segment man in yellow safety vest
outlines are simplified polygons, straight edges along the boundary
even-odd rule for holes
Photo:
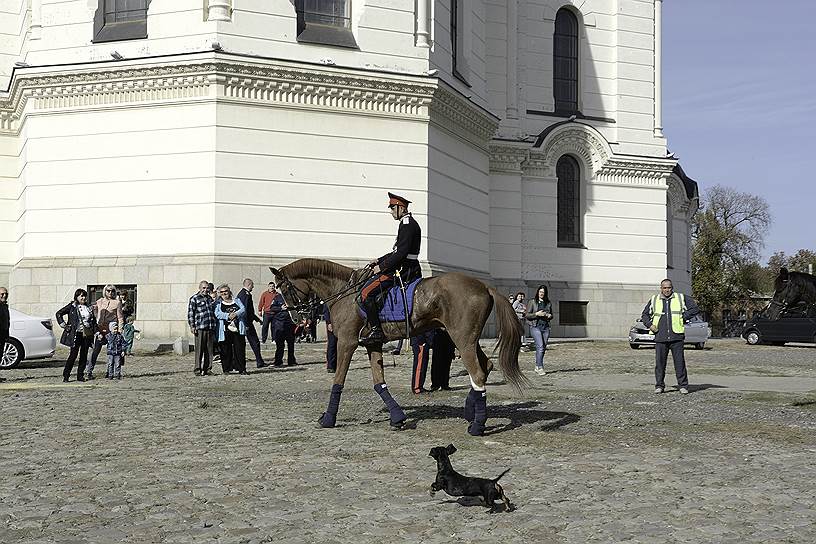
[[[674,293],[671,280],[665,278],[660,285],[660,294],[652,296],[642,312],[641,320],[655,335],[655,394],[664,393],[665,387],[664,381],[668,354],[671,350],[678,387],[681,394],[688,394],[688,380],[684,356],[685,323],[694,316],[701,312],[691,297],[678,293]]]

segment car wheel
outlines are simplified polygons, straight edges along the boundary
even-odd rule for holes
[[[746,340],[748,344],[752,345],[756,345],[761,342],[761,338],[757,330],[752,330],[746,334]]]
[[[0,368],[5,369],[9,369],[17,367],[24,358],[24,350],[20,342],[13,338],[9,338],[6,342],[3,351],[2,356],[0,359]]]
[[[705,342],[699,342],[694,345],[695,349],[699,350],[703,350],[705,346]]]
[[[630,343],[630,348],[633,349],[639,349],[640,346],[639,345],[634,343]]]

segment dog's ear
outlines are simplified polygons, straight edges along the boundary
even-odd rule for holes
[[[446,449],[446,450],[449,456],[457,451],[456,447],[452,444],[449,444]]]

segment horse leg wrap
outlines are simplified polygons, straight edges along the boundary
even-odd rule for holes
[[[339,384],[334,384],[332,388],[327,411],[323,413],[319,419],[319,424],[325,428],[334,427],[336,423],[336,419],[339,408],[341,394],[344,386]]]
[[[390,422],[392,426],[401,424],[403,422],[407,419],[405,414],[399,405],[391,395],[385,383],[374,384],[374,389],[379,395],[388,409],[390,416]]]
[[[486,404],[486,392],[482,391],[483,392],[476,392],[477,395],[473,402],[474,414],[474,418],[468,428],[468,433],[473,436],[480,436],[484,434],[486,419],[487,421]]]
[[[482,394],[482,391],[478,391],[472,388],[465,400],[464,413],[464,419],[469,422],[472,422],[474,419],[474,412],[476,399]]]

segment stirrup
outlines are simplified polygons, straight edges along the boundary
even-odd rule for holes
[[[359,345],[364,346],[369,346],[377,344],[382,344],[385,340],[385,336],[383,332],[381,327],[375,327],[370,328],[369,334],[365,337],[359,338],[358,341]]]

